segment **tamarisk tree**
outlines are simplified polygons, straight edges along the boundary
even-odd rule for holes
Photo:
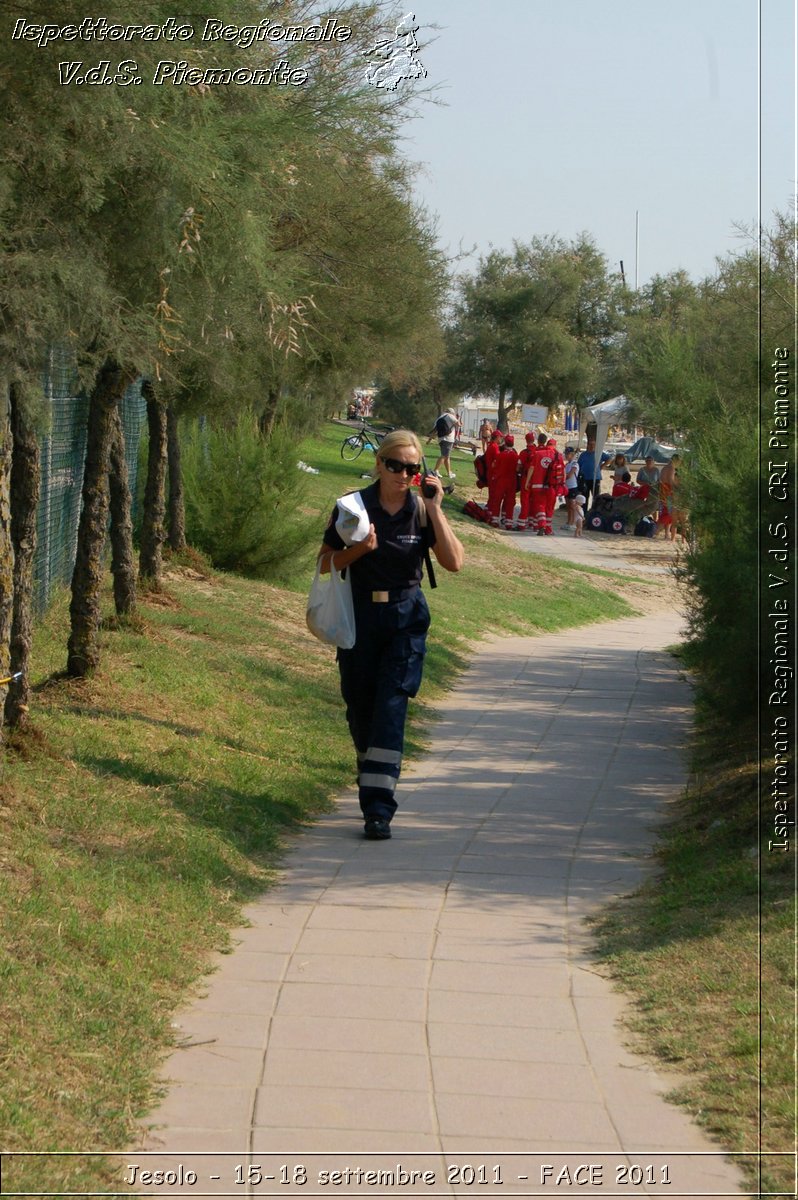
[[[515,242],[512,253],[494,251],[482,258],[475,273],[460,278],[452,317],[447,330],[448,349],[445,377],[450,387],[497,396],[499,403],[499,426],[506,427],[508,396],[514,403],[540,403],[551,407],[591,394],[601,382],[602,349],[617,326],[613,283],[607,272],[606,261],[589,236],[584,234],[569,244],[558,238],[535,238],[528,244]]]
[[[112,551],[111,569],[113,578],[115,608],[118,616],[130,616],[135,609],[137,584],[133,548],[132,510],[123,426],[119,405],[112,407],[108,471],[110,522],[110,536]]]
[[[33,564],[36,545],[36,524],[40,477],[38,432],[33,419],[34,405],[26,400],[21,383],[12,383],[9,388],[12,453],[11,476],[11,535],[14,559],[13,578],[13,600],[9,671],[12,677],[5,703],[5,722],[12,727],[21,727],[27,723],[29,692],[29,668],[32,639],[32,612]]]
[[[160,586],[162,570],[162,544],[166,537],[164,526],[165,508],[165,481],[167,465],[167,406],[150,380],[143,384],[143,393],[146,399],[149,437],[148,444],[148,468],[144,499],[144,508],[141,533],[140,560],[140,574],[155,588]]]
[[[171,542],[181,545],[177,419],[182,411],[203,411],[211,420],[232,421],[240,411],[259,411],[265,437],[298,432],[323,413],[333,391],[352,382],[421,326],[437,306],[443,275],[429,226],[410,199],[409,174],[396,149],[407,102],[399,95],[364,86],[364,53],[372,48],[388,18],[385,6],[355,1],[329,10],[352,30],[351,38],[317,44],[227,46],[233,65],[262,67],[264,54],[308,65],[308,84],[301,88],[152,87],[92,89],[60,86],[58,64],[64,50],[57,42],[0,44],[0,101],[10,119],[0,139],[6,171],[0,193],[0,368],[8,382],[36,380],[49,345],[65,342],[73,351],[91,404],[82,514],[72,592],[68,671],[83,675],[99,662],[99,595],[109,498],[109,469],[114,479],[114,571],[118,607],[129,610],[134,601],[127,492],[120,478],[122,452],[114,411],[127,383],[138,376],[152,381],[156,399],[150,399],[152,461],[145,501],[140,571],[157,579],[164,513],[163,420],[169,403]],[[263,0],[219,0],[215,13],[223,23],[256,27],[263,17]],[[180,46],[190,67],[217,66],[220,49],[196,37]],[[281,0],[278,11],[282,24],[307,23],[315,12],[308,0]],[[140,75],[151,81],[162,47],[143,41],[135,45]],[[147,4],[147,21],[158,24],[173,15],[164,3]],[[77,0],[63,0],[58,20],[79,25]],[[26,20],[49,20],[43,0],[30,0]],[[34,497],[33,460],[22,472]]]
[[[76,560],[72,580],[72,598],[70,606],[71,632],[68,643],[67,672],[72,675],[83,676],[95,669],[99,662],[100,597],[103,573],[102,553],[105,541],[109,499],[108,469],[119,403],[132,377],[116,361],[108,360],[99,373],[90,398],[87,445],[82,495],[82,508],[78,532]]]

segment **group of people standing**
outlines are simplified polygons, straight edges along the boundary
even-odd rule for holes
[[[674,542],[678,529],[685,533],[687,516],[679,502],[679,471],[680,456],[676,453],[659,469],[652,454],[645,457],[644,466],[639,469],[633,484],[626,457],[621,451],[613,456],[606,452],[601,453],[600,461],[596,462],[596,444],[594,439],[589,439],[586,450],[579,455],[578,468],[581,489],[587,497],[598,495],[601,489],[601,475],[603,467],[609,468],[612,496],[634,494],[635,489],[643,488],[656,489],[659,502],[657,522],[664,530],[667,538]]]
[[[540,537],[552,534],[552,518],[558,495],[565,494],[566,463],[564,458],[557,448],[556,441],[545,433],[526,433],[526,445],[520,452],[516,451],[514,435],[492,430],[484,455],[485,472],[488,491],[488,511],[493,525],[514,530],[535,529]],[[520,493],[519,514],[515,515],[516,497]]]
[[[664,529],[666,538],[675,542],[677,531],[686,532],[686,515],[678,505],[678,454],[660,469],[651,455],[647,456],[634,481],[624,454],[603,452],[597,460],[595,439],[589,439],[585,450],[578,454],[574,447],[567,446],[561,454],[554,438],[543,432],[525,434],[525,447],[516,451],[514,434],[504,434],[484,421],[480,431],[484,463],[482,484],[488,487],[487,511],[492,525],[509,530],[534,530],[540,536],[552,535],[552,519],[558,497],[564,497],[566,509],[566,530],[580,537],[587,505],[601,493],[602,469],[609,469],[612,497],[626,496],[646,502],[652,492],[658,500],[657,524]]]

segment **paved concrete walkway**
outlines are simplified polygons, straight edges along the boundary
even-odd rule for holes
[[[592,962],[583,918],[611,897],[629,892],[650,868],[648,854],[663,805],[680,791],[690,694],[664,647],[679,639],[678,619],[668,615],[619,621],[535,639],[501,639],[482,648],[439,714],[432,751],[403,776],[392,842],[363,841],[354,790],[341,799],[338,811],[296,840],[281,885],[246,910],[251,926],[238,932],[235,953],[221,957],[204,996],[178,1018],[183,1044],[164,1065],[172,1087],[153,1118],[147,1158],[127,1158],[145,1168],[197,1170],[197,1184],[168,1194],[510,1195],[745,1196],[737,1170],[683,1113],[661,1097],[673,1083],[626,1049],[617,1021],[624,1004]],[[430,1171],[431,1177],[408,1184],[401,1171]]]

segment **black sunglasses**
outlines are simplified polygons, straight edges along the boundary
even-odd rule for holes
[[[421,471],[421,464],[417,463],[405,463],[392,458],[384,457],[381,460],[389,472],[396,474],[405,473],[408,477],[412,477]]]

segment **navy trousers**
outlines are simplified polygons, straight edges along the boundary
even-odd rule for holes
[[[346,704],[346,715],[358,761],[360,806],[365,819],[391,820],[397,808],[394,794],[400,774],[408,699],[416,695],[420,686],[430,617],[425,597],[418,586],[400,599],[382,603],[372,601],[370,595],[354,595],[357,636],[355,646],[349,650],[339,649],[337,654],[342,694]]]

